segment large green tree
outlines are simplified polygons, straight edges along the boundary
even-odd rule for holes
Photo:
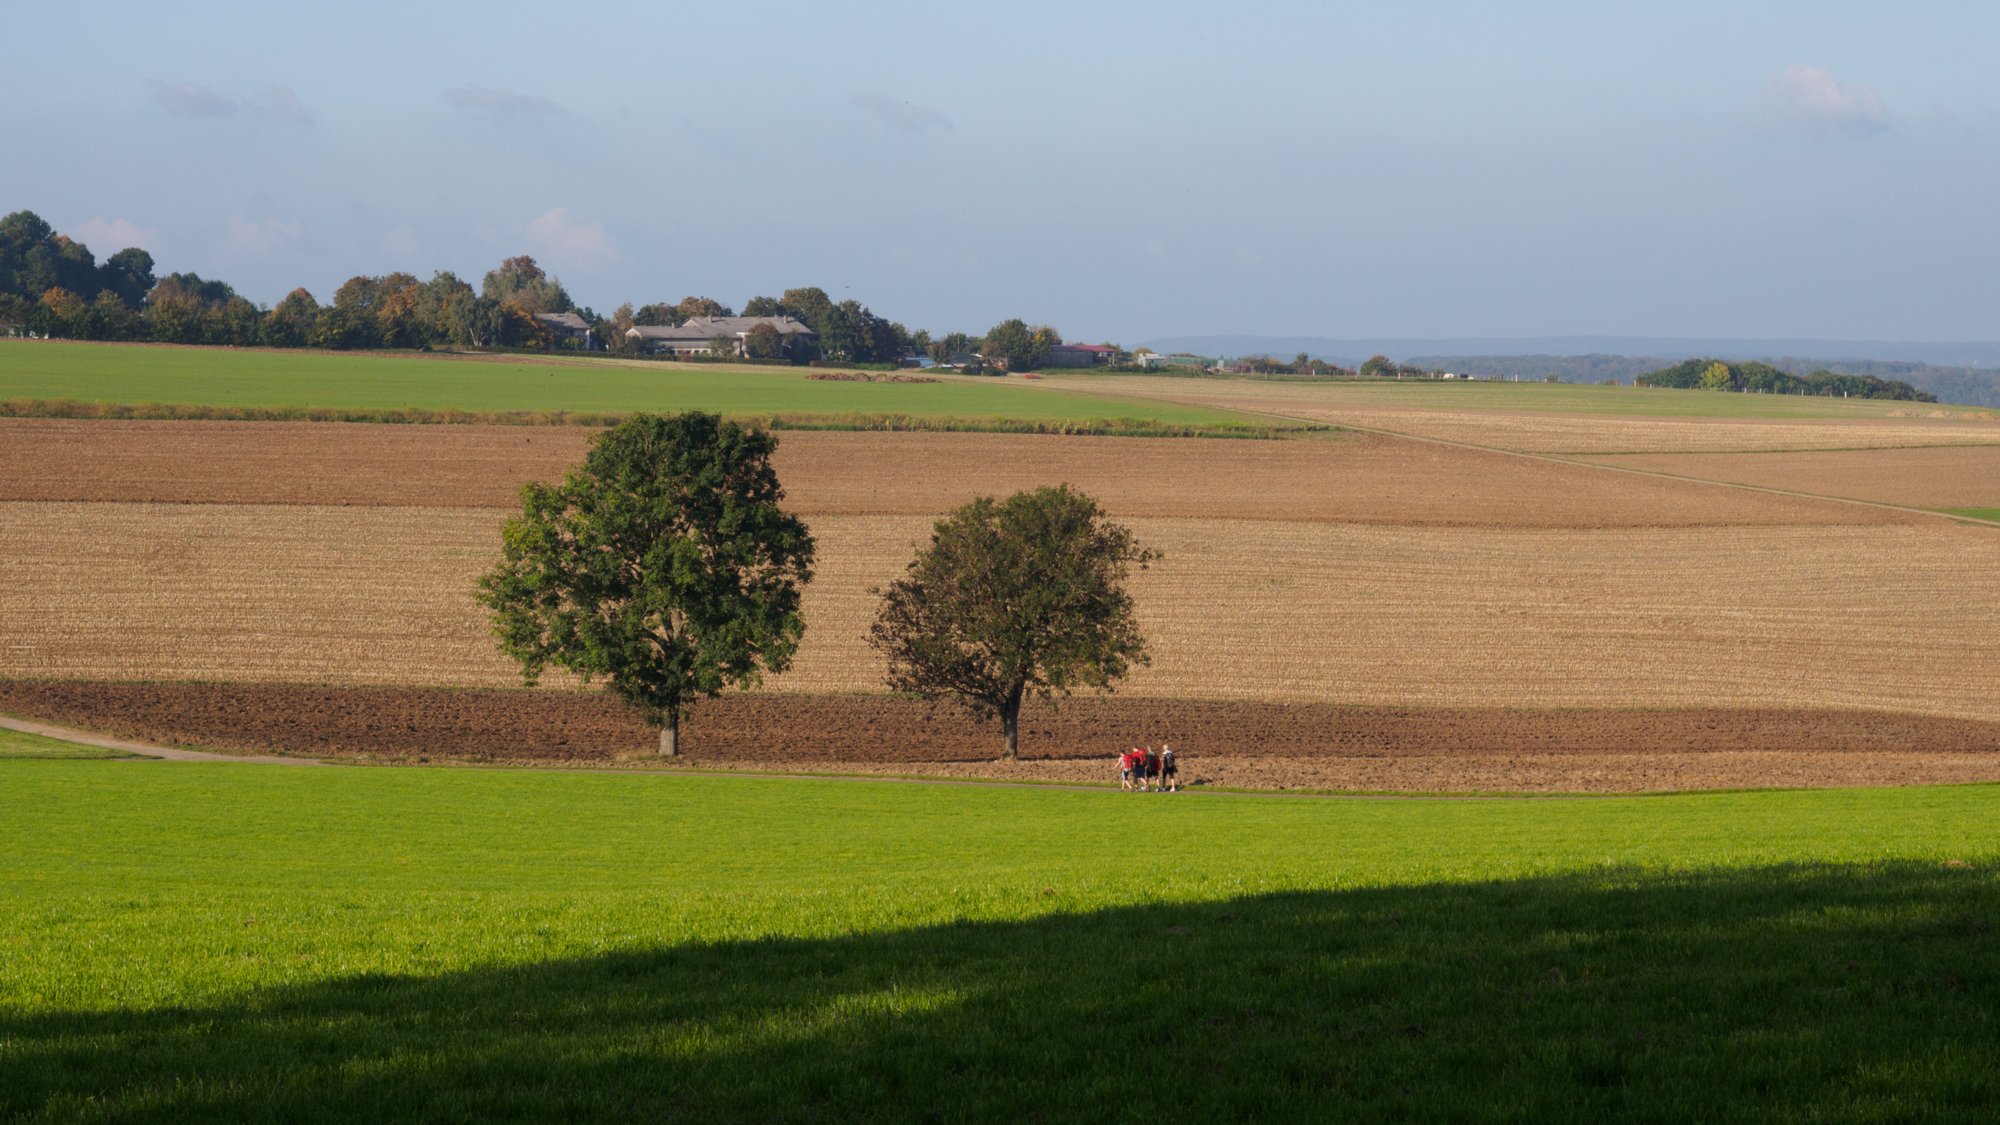
[[[1007,759],[1017,757],[1020,710],[1027,697],[1062,697],[1081,687],[1107,690],[1133,666],[1149,660],[1125,585],[1132,566],[1143,568],[1160,556],[1140,546],[1129,529],[1108,520],[1093,499],[1065,485],[1018,493],[1002,501],[989,497],[975,499],[935,525],[931,541],[887,589],[868,640],[887,657],[889,686],[928,698],[955,697],[977,716],[1000,718]]]
[[[990,328],[984,339],[982,354],[990,364],[1014,372],[1032,371],[1046,359],[1052,347],[1063,342],[1058,332],[1048,326],[1032,327],[1015,317]]]
[[[710,414],[695,412],[670,416],[636,415],[595,439],[585,460],[554,487],[531,481],[521,492],[523,511],[503,529],[504,560],[480,582],[480,600],[493,611],[496,636],[531,684],[549,666],[608,681],[609,688],[660,728],[660,753],[677,755],[680,719],[689,702],[788,668],[804,629],[800,589],[811,580],[815,544],[805,524],[779,507],[784,495],[770,462],[775,438]]]

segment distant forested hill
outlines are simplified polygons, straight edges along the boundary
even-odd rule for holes
[[[1422,368],[1457,371],[1506,379],[1541,380],[1552,373],[1565,382],[1632,382],[1640,375],[1671,366],[1674,361],[1659,357],[1593,354],[1572,356],[1550,355],[1421,355],[1408,357],[1406,362]],[[1789,372],[1823,371],[1906,383],[1942,402],[2000,407],[2000,369],[1962,366],[1940,366],[1904,361],[1832,360],[1786,356],[1764,360],[1770,366]]]

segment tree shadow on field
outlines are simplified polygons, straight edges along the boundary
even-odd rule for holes
[[[2000,1102],[1993,1052],[2000,1047],[2000,884],[1992,870],[1950,864],[1788,867],[1665,875],[1616,870],[1516,881],[1269,895],[1190,905],[1147,905],[1005,923],[960,923],[818,940],[772,940],[663,948],[433,977],[362,977],[263,991],[228,1005],[138,1013],[0,1013],[0,1114],[90,1119],[448,1120],[541,1119],[853,1120],[1196,1119],[1775,1119],[1972,1117]]]

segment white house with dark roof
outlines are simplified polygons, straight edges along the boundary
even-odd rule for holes
[[[709,356],[714,354],[714,342],[719,336],[734,339],[732,355],[743,356],[748,334],[759,325],[769,325],[779,333],[788,346],[799,340],[809,341],[816,338],[816,333],[802,322],[790,316],[765,316],[761,317],[696,317],[679,326],[635,326],[626,331],[627,338],[636,341],[643,349],[653,353],[680,356]]]

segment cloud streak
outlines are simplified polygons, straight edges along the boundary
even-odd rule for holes
[[[1825,69],[1800,64],[1789,67],[1770,83],[1769,96],[1782,116],[1794,124],[1824,134],[1869,135],[1889,132],[1892,122],[1879,96],[1869,86],[1842,82]]]
[[[553,260],[586,268],[617,260],[620,256],[601,222],[579,220],[565,207],[557,207],[526,223],[525,231],[530,243],[538,253]]]
[[[137,247],[157,252],[159,244],[159,230],[142,226],[123,218],[108,219],[100,216],[91,218],[74,226],[73,233],[78,240],[93,248],[98,257],[103,257],[127,247]]]
[[[568,111],[553,100],[544,97],[468,84],[443,91],[443,99],[455,109],[500,123],[566,116]]]
[[[206,86],[195,83],[180,83],[152,80],[149,84],[152,89],[152,100],[171,115],[189,118],[223,118],[236,116],[240,108],[239,100]]]
[[[301,129],[313,127],[316,119],[294,90],[285,86],[271,86],[261,98],[236,95],[197,83],[151,80],[153,102],[171,115],[192,119],[225,119],[245,117],[259,125],[276,125]]]
[[[304,229],[298,222],[273,219],[253,220],[239,213],[230,216],[226,225],[225,244],[231,251],[243,256],[259,258],[269,257],[285,249],[303,237]]]
[[[954,128],[953,122],[937,108],[880,94],[856,94],[851,99],[852,104],[892,127],[913,134]]]

